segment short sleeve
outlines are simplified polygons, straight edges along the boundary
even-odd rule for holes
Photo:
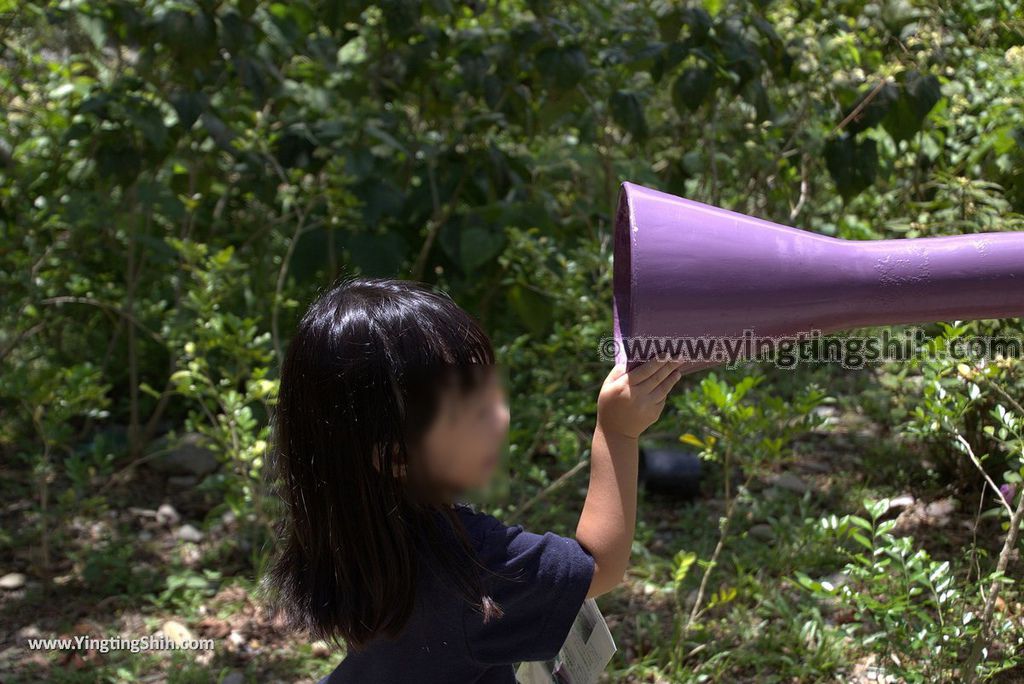
[[[572,624],[586,598],[595,569],[595,560],[576,540],[549,532],[538,534],[525,531],[521,525],[507,526],[491,516],[477,513],[482,536],[479,556],[481,563],[499,576],[480,570],[481,581],[485,590],[503,611],[503,615],[484,624],[482,615],[471,606],[465,606],[463,615],[468,651],[474,659],[486,665],[552,659],[565,642]]]

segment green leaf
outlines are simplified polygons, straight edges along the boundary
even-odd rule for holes
[[[234,253],[234,245],[228,245],[219,251],[211,257],[211,262],[218,267],[225,267],[231,260]]]
[[[812,592],[817,593],[823,591],[823,588],[819,582],[811,578],[801,571],[795,571],[796,581],[800,586]]]
[[[855,539],[858,543],[866,548],[866,549],[871,550],[874,548],[872,542],[865,537],[859,532],[853,531],[850,536]]]
[[[724,4],[723,0],[702,0],[702,4],[705,9],[712,15],[717,15],[721,10]]]
[[[724,66],[735,74],[735,80],[737,85],[745,84],[748,80],[760,72],[762,68],[762,62],[756,45],[744,37],[743,33],[726,22],[721,21],[716,25],[714,41],[724,58]]]
[[[535,64],[541,76],[549,86],[559,90],[568,90],[573,88],[583,80],[588,70],[588,61],[585,53],[578,47],[550,47],[539,51],[535,59]]]
[[[705,41],[709,34],[712,24],[712,18],[708,11],[699,7],[688,7],[684,12],[684,16],[690,32],[690,37],[694,44],[700,45]],[[716,13],[720,7],[720,3],[716,3],[714,9]]]
[[[943,561],[935,567],[932,571],[929,576],[930,581],[934,582],[943,575],[948,574],[950,563],[947,561]]]
[[[905,89],[913,104],[915,112],[922,120],[930,113],[942,97],[941,86],[937,77],[933,74],[923,75],[912,70],[907,77]]]
[[[879,124],[885,117],[898,98],[900,91],[896,84],[886,83],[876,92],[877,82],[864,89],[860,95],[843,113],[842,120],[846,120],[857,108],[861,107],[860,111],[846,123],[845,130],[851,134],[855,134]],[[861,106],[868,98],[872,98],[867,103]]]
[[[471,92],[479,92],[483,85],[484,78],[490,66],[490,60],[484,55],[476,51],[466,50],[459,54],[458,59],[459,66],[466,89]]]
[[[715,379],[709,376],[702,384],[705,395],[714,402],[717,408],[724,408],[728,402],[728,397],[722,384]]]
[[[846,517],[850,522],[857,526],[862,528],[869,532],[873,530],[871,523],[864,519],[857,516],[850,515]]]
[[[80,10],[73,12],[73,16],[80,29],[86,34],[97,50],[102,50],[106,42],[106,36],[105,23],[101,17],[91,15],[86,11]]]
[[[610,99],[610,107],[613,119],[618,125],[631,134],[635,140],[643,140],[647,135],[647,125],[643,108],[639,98],[635,93],[620,90],[613,93]]]
[[[882,515],[888,510],[890,501],[888,498],[883,498],[871,503],[867,507],[870,514],[873,520],[876,519]]]
[[[509,305],[532,334],[539,336],[543,335],[548,329],[551,323],[551,303],[548,298],[535,290],[520,284],[516,284],[509,288],[506,295]]]
[[[672,88],[672,101],[677,112],[683,116],[698,109],[712,91],[714,84],[714,79],[709,69],[696,67],[688,67],[674,82]]]
[[[710,599],[707,607],[710,608],[715,606],[733,601],[739,593],[735,587],[722,587],[719,591],[715,592]]]
[[[909,139],[920,131],[926,117],[941,97],[941,91],[938,79],[933,75],[922,75],[918,72],[911,70],[900,75],[901,84],[898,96],[887,112],[882,122],[883,127],[898,141]]]
[[[771,109],[766,90],[763,84],[759,78],[753,78],[744,85],[742,90],[744,98],[755,107],[755,113],[758,121],[765,121],[771,117]]]
[[[162,113],[154,106],[146,101],[142,103],[134,103],[138,105],[128,109],[127,114],[135,128],[141,132],[144,138],[152,148],[162,148],[167,138],[166,128],[163,123]]]
[[[174,108],[178,116],[179,121],[184,130],[190,130],[208,104],[208,98],[205,93],[197,92],[189,92],[179,91],[172,94],[169,98],[170,103]]]
[[[95,156],[98,171],[101,176],[110,178],[122,184],[129,184],[136,179],[142,168],[142,159],[137,150],[128,137],[120,133],[105,136],[101,138],[102,142],[96,147]]]
[[[142,392],[157,399],[161,399],[161,394],[154,389],[149,383],[145,382],[140,382],[139,388]]]
[[[682,583],[696,560],[696,555],[694,552],[681,550],[675,554],[673,561],[674,565],[673,579],[676,584]]]
[[[192,375],[191,371],[184,369],[175,372],[171,375],[169,379],[171,383],[179,384],[190,380]]]
[[[827,141],[824,148],[826,165],[840,194],[846,203],[872,185],[875,179],[878,163],[878,155],[875,141],[871,139],[858,141],[851,135],[844,133]]]
[[[470,273],[482,266],[500,253],[506,243],[503,233],[494,230],[476,226],[472,226],[461,232],[459,249],[460,265],[465,273]]]
[[[667,42],[674,41],[679,35],[683,22],[683,17],[682,13],[678,7],[672,7],[666,11],[660,11],[656,19],[658,26],[661,40]]]

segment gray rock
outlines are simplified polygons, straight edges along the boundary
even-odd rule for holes
[[[910,494],[904,494],[890,500],[889,505],[890,510],[896,508],[905,508],[914,504],[916,499]]]
[[[151,450],[161,452],[148,463],[155,469],[169,475],[183,475],[202,476],[210,473],[217,469],[219,463],[215,453],[204,446],[206,438],[198,433],[187,433],[172,443],[167,436],[162,437],[154,442]]]
[[[165,503],[158,508],[156,514],[156,519],[158,523],[166,525],[176,525],[180,520],[180,516],[176,510],[172,505]]]
[[[203,539],[203,533],[193,526],[189,524],[182,525],[176,532],[175,536],[182,541],[198,543]]]
[[[773,541],[775,538],[775,534],[770,524],[764,523],[760,523],[750,527],[749,532],[750,536],[754,537],[763,541]]]
[[[129,507],[128,512],[132,515],[142,518],[156,518],[157,512],[154,510],[136,507]]]
[[[183,624],[175,620],[169,620],[164,623],[161,630],[168,641],[172,641],[179,645],[194,639],[190,630]]]
[[[23,645],[29,639],[34,639],[42,636],[41,630],[35,625],[30,624],[18,630],[16,634],[16,641]]]
[[[798,466],[803,470],[807,472],[825,474],[831,473],[833,470],[831,463],[825,461],[807,460],[803,460],[798,463]]]
[[[807,492],[810,488],[806,482],[797,476],[791,473],[785,472],[770,478],[769,483],[774,487],[800,494]]]
[[[192,475],[177,475],[168,477],[167,480],[168,485],[173,489],[180,490],[188,490],[193,488],[199,484],[199,477]]]
[[[16,590],[21,588],[25,585],[26,579],[25,574],[14,572],[16,573],[9,573],[1,577],[0,578],[0,589],[9,590]]]
[[[221,680],[221,684],[245,684],[245,679],[244,674],[240,671],[236,670],[232,670],[226,674],[224,678]]]
[[[709,499],[704,502],[705,508],[712,514],[724,514],[728,504],[724,499]]]
[[[939,518],[944,518],[949,516],[956,508],[954,500],[950,498],[946,498],[931,502],[926,507],[925,511],[927,515]]]

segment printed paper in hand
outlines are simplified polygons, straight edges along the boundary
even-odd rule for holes
[[[522,662],[516,673],[518,684],[595,684],[617,649],[609,629],[594,599],[585,600],[561,649],[553,660],[538,662]]]

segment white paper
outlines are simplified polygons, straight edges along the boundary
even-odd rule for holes
[[[518,684],[596,684],[617,649],[609,629],[594,599],[585,600],[571,627],[565,642],[554,659],[550,661],[521,663],[516,673]]]

